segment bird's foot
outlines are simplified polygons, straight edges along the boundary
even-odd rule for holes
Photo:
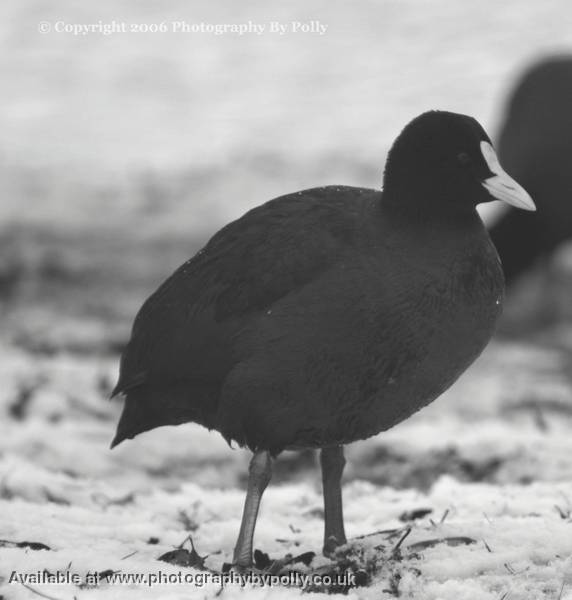
[[[299,563],[309,566],[316,554],[310,551],[295,556],[289,553],[282,558],[272,559],[267,553],[255,549],[253,558],[248,564],[244,561],[240,562],[236,561],[231,564],[226,562],[223,568],[223,573],[232,569],[242,573],[246,572],[272,574],[278,574],[284,569]]]
[[[232,563],[226,563],[222,571],[227,571],[233,569],[239,572],[264,572],[273,562],[267,554],[257,549],[252,552],[252,550],[247,548],[240,552],[235,551]]]
[[[340,539],[332,534],[325,540],[323,548],[323,555],[327,558],[333,558],[338,548],[345,545],[348,541],[344,537]]]

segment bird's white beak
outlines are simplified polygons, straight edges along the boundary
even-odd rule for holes
[[[484,180],[482,184],[493,197],[518,208],[530,211],[535,211],[536,207],[532,199],[525,189],[521,186],[503,170],[500,164],[496,153],[491,144],[485,141],[481,141],[480,145],[483,156],[490,170],[494,175]]]

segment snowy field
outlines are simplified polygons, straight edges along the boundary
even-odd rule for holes
[[[560,254],[549,289],[534,279],[510,297],[503,329],[514,335],[496,339],[478,361],[445,396],[389,432],[348,447],[343,495],[349,544],[334,563],[321,557],[323,517],[319,471],[313,453],[284,453],[276,462],[274,478],[264,496],[254,546],[279,563],[261,574],[315,577],[303,585],[220,584],[216,579],[231,558],[242,509],[249,452],[229,448],[219,435],[191,425],[155,430],[109,451],[121,405],[107,400],[116,378],[119,352],[138,306],[154,287],[225,222],[269,198],[295,189],[328,183],[379,186],[386,150],[403,125],[416,114],[435,107],[476,115],[493,137],[502,116],[503,99],[520,69],[541,53],[572,49],[572,10],[565,0],[543,2],[364,1],[354,10],[341,3],[295,1],[279,5],[253,0],[247,8],[231,2],[110,2],[87,3],[5,0],[0,6],[0,76],[4,84],[0,100],[0,473],[0,598],[104,599],[153,598],[298,598],[303,592],[344,594],[348,598],[410,598],[422,600],[572,600],[572,366],[571,251]],[[101,22],[280,23],[319,21],[328,27],[325,34],[130,33],[76,35],[54,31],[56,24]],[[317,582],[347,570],[356,578],[357,588]],[[43,583],[51,573],[71,581],[60,585]],[[52,32],[39,33],[38,23],[49,22]],[[138,582],[116,579],[129,574],[145,578]]]
[[[447,394],[403,424],[371,440],[348,447],[345,495],[346,526],[353,557],[348,563],[353,573],[365,569],[368,586],[349,591],[352,598],[396,597],[462,599],[557,598],[569,580],[572,566],[572,383],[570,366],[572,332],[556,346],[495,342],[469,373]],[[43,357],[6,346],[2,347],[3,411],[0,429],[0,555],[6,598],[27,598],[34,594],[18,582],[8,583],[12,573],[69,573],[81,578],[80,586],[28,585],[55,598],[187,597],[190,592],[206,598],[218,596],[221,585],[115,585],[103,578],[91,588],[88,573],[158,574],[198,573],[193,569],[156,560],[191,537],[205,567],[216,573],[230,560],[242,507],[248,452],[229,449],[219,436],[192,425],[155,430],[110,452],[108,448],[119,407],[105,400],[116,368],[113,358],[77,357],[67,353]],[[274,559],[311,552],[318,554],[309,567],[294,565],[304,573],[322,573],[329,563],[319,557],[322,538],[322,502],[317,466],[311,454],[284,453],[277,462],[274,481],[265,494],[256,537],[256,547]],[[301,590],[284,587],[255,587],[257,597],[296,597]],[[222,597],[234,597],[240,587],[227,585]],[[409,526],[412,530],[395,553],[396,545]],[[46,545],[38,550],[25,542]]]

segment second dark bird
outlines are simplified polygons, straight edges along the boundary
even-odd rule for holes
[[[499,137],[499,157],[507,171],[529,191],[534,198],[539,211],[531,214],[509,208],[490,229],[490,234],[502,260],[507,286],[511,284],[530,269],[540,260],[547,259],[564,242],[572,239],[572,56],[556,56],[543,59],[531,66],[519,79],[507,102]]]

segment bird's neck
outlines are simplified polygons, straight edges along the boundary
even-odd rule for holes
[[[384,190],[379,200],[377,209],[382,218],[391,222],[400,229],[435,231],[451,229],[462,231],[481,229],[483,225],[475,207],[469,203],[464,203],[446,198],[441,198],[437,201],[429,202],[419,202],[419,198],[423,199],[423,195],[414,195],[400,194],[398,198],[393,196],[390,191]]]

